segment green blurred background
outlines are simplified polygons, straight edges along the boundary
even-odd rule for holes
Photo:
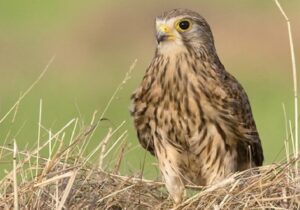
[[[214,34],[217,51],[226,69],[238,78],[246,90],[250,99],[265,153],[265,164],[280,161],[284,156],[283,142],[285,137],[285,128],[282,103],[285,103],[289,120],[293,118],[293,99],[290,55],[286,24],[273,1],[249,0],[208,1],[192,0],[183,1],[159,0],[151,1],[123,0],[107,1],[102,0],[70,1],[53,0],[51,1],[0,1],[0,119],[5,114],[18,98],[38,76],[52,56],[57,56],[44,77],[26,98],[20,104],[15,121],[12,124],[12,114],[4,123],[0,124],[0,144],[3,145],[6,138],[8,147],[15,137],[20,148],[31,147],[36,144],[38,125],[39,101],[43,100],[42,124],[55,132],[73,118],[79,118],[81,122],[88,124],[95,110],[102,112],[117,86],[123,79],[133,61],[138,58],[137,64],[131,75],[131,78],[117,95],[104,117],[110,120],[100,123],[98,133],[90,144],[95,146],[109,128],[118,126],[122,121],[127,120],[123,130],[129,129],[128,139],[132,150],[126,153],[122,168],[123,173],[134,173],[140,170],[144,159],[145,151],[136,146],[137,140],[128,111],[130,95],[139,83],[155,51],[154,18],[164,11],[174,8],[190,8],[202,14],[210,24]],[[300,37],[300,2],[295,0],[281,2],[291,20],[296,51],[298,56]],[[150,178],[158,173],[153,164],[154,160],[147,153],[146,157],[147,165],[145,175]],[[9,165],[1,164],[1,171]]]

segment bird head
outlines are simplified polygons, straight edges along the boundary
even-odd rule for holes
[[[209,26],[205,19],[202,16],[195,12],[187,9],[176,9],[166,12],[162,15],[156,18],[156,35],[158,46],[158,50],[162,53],[167,50],[175,51],[192,50],[196,52],[204,49],[208,52],[215,51],[214,44],[213,36]]]

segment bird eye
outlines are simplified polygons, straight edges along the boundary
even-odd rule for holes
[[[182,32],[186,31],[191,28],[191,21],[184,19],[185,20],[181,20],[177,22],[176,26],[177,30]]]

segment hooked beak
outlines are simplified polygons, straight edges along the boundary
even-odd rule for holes
[[[158,43],[165,41],[174,39],[174,37],[173,32],[172,34],[168,26],[164,25],[160,25],[157,30],[156,38]]]

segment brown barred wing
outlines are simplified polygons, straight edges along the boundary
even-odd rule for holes
[[[249,162],[249,158],[251,158],[253,166],[261,166],[264,160],[263,151],[260,139],[252,113],[251,107],[246,93],[241,85],[233,76],[226,72],[226,74],[222,76],[222,83],[223,89],[226,93],[227,96],[224,100],[225,105],[229,110],[230,117],[232,120],[226,122],[231,123],[230,127],[232,128],[238,140],[237,144],[238,162],[244,163]],[[251,151],[251,154],[248,152]]]

